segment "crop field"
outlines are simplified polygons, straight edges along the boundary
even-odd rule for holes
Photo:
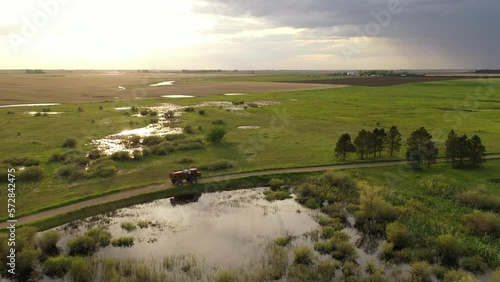
[[[4,105],[28,103],[65,103],[96,102],[114,100],[128,100],[133,99],[156,98],[166,95],[189,95],[198,96],[219,95],[227,93],[257,93],[279,91],[289,91],[343,87],[344,86],[303,83],[289,83],[277,82],[281,79],[293,80],[316,79],[324,77],[320,75],[302,75],[298,74],[286,75],[219,74],[160,73],[77,71],[73,72],[52,72],[44,74],[0,73],[0,105]],[[175,81],[174,85],[155,87],[149,85],[166,81]]]
[[[500,153],[500,94],[499,79],[482,80],[472,79],[439,81],[383,87],[352,86],[344,88],[262,93],[238,96],[211,96],[176,99],[161,98],[143,99],[119,99],[102,102],[64,104],[57,106],[0,108],[3,121],[0,131],[3,137],[0,141],[3,161],[15,157],[29,157],[38,160],[44,173],[43,179],[37,182],[23,184],[20,189],[19,208],[24,213],[31,213],[42,208],[94,195],[168,181],[167,171],[191,166],[210,167],[216,163],[223,164],[222,168],[202,171],[207,176],[279,168],[314,166],[341,163],[334,156],[334,148],[339,136],[345,132],[355,136],[360,129],[371,130],[376,127],[388,128],[397,125],[405,140],[414,129],[425,126],[434,137],[440,151],[439,156],[444,156],[444,142],[449,131],[454,128],[458,134],[479,135],[489,154]],[[174,103],[183,107],[193,106],[193,111],[183,111],[172,125],[181,128],[191,127],[190,133],[183,134],[187,140],[204,140],[207,133],[216,126],[222,127],[228,132],[223,142],[219,144],[204,143],[193,150],[176,150],[162,155],[152,154],[141,160],[116,160],[117,174],[106,178],[82,178],[72,181],[57,175],[66,164],[48,161],[55,154],[70,154],[72,149],[62,148],[63,141],[71,137],[78,141],[75,149],[83,156],[93,149],[92,141],[127,130],[148,126],[155,118],[136,115],[125,107],[136,107],[140,110],[160,105],[166,103]],[[379,158],[367,159],[373,161],[404,158],[405,150],[405,146],[392,158],[385,153]],[[241,109],[233,110],[221,106],[216,102],[223,102]],[[358,156],[350,155],[348,162],[359,162]],[[60,113],[43,115],[42,109]],[[25,112],[42,112],[33,116]],[[2,209],[0,217],[5,217],[6,213]],[[173,146],[182,142],[172,141]]]

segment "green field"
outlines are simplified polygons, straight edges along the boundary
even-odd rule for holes
[[[218,96],[181,99],[150,99],[126,101],[122,100],[85,104],[69,104],[48,107],[53,111],[65,112],[61,115],[33,117],[22,113],[26,111],[39,111],[44,107],[30,108],[0,108],[0,114],[5,118],[0,130],[3,137],[0,142],[4,159],[16,156],[30,156],[40,160],[46,177],[38,183],[18,183],[18,214],[27,214],[45,207],[111,191],[167,181],[167,172],[187,165],[178,163],[179,158],[190,157],[196,161],[191,165],[201,166],[222,159],[231,160],[235,165],[234,169],[204,172],[205,176],[275,168],[313,166],[338,163],[334,156],[333,150],[338,137],[347,132],[354,137],[362,128],[371,130],[377,126],[387,128],[397,125],[405,140],[414,129],[424,126],[433,134],[442,155],[444,150],[443,144],[449,131],[453,128],[458,134],[479,135],[487,149],[487,153],[500,153],[500,94],[500,79],[494,79],[487,82],[476,80],[464,80],[420,83],[386,87],[352,87],[336,89],[260,94],[241,96]],[[91,150],[89,141],[126,130],[146,126],[150,119],[133,117],[113,108],[128,106],[146,107],[168,102],[183,105],[195,105],[203,101],[218,101],[238,102],[273,101],[280,104],[232,112],[212,107],[204,107],[206,115],[199,115],[197,111],[183,114],[179,126],[191,126],[195,132],[189,138],[202,138],[214,126],[212,122],[217,119],[223,120],[228,133],[224,142],[216,145],[207,144],[204,149],[171,153],[166,156],[150,156],[141,161],[118,162],[119,174],[110,178],[95,178],[71,182],[55,177],[56,172],[62,165],[58,163],[46,163],[52,154],[67,152],[60,146],[67,137],[79,140],[78,149],[87,152]],[[248,130],[236,129],[243,125],[257,125],[260,129]],[[367,161],[390,159],[386,155],[381,158],[371,159]],[[348,161],[357,161],[357,156],[353,155]],[[6,217],[6,212],[1,210],[0,218]],[[274,76],[269,76],[270,81],[279,79]],[[406,148],[402,148],[400,157],[404,154]],[[1,195],[5,197],[6,193],[3,189]],[[292,79],[286,75],[283,80]],[[77,111],[80,106],[84,112]]]

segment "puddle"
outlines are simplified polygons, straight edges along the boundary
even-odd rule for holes
[[[118,86],[118,90],[122,91],[120,90],[126,90],[126,88],[122,86]]]
[[[104,138],[91,141],[91,144],[95,146],[98,150],[107,155],[110,155],[116,152],[125,151],[131,153],[135,150],[142,150],[141,146],[130,147],[129,143],[129,138],[132,136],[146,137],[151,136],[163,136],[173,134],[182,134],[184,129],[177,127],[171,127],[172,123],[178,122],[174,119],[167,119],[164,115],[169,111],[175,111],[174,117],[178,117],[182,115],[184,107],[169,103],[165,103],[154,107],[147,107],[148,110],[157,112],[157,116],[158,122],[154,124],[151,124],[145,127],[126,130],[118,133],[107,136]],[[132,107],[122,107],[120,108],[115,108],[115,110],[130,110]],[[145,117],[140,114],[132,115],[136,117]]]
[[[162,82],[154,84],[151,84],[148,86],[153,87],[166,86],[170,86],[174,85],[175,81],[164,81],[166,82]]]
[[[227,93],[222,95],[226,96],[240,96],[247,95],[247,93]]]
[[[196,195],[188,199],[179,199],[173,198],[159,200],[149,203],[118,210],[109,215],[98,216],[97,222],[88,219],[78,224],[69,224],[56,228],[65,234],[60,243],[64,246],[69,239],[95,226],[106,226],[114,237],[131,236],[135,238],[134,245],[129,248],[106,247],[96,254],[102,257],[127,258],[161,258],[167,255],[185,255],[194,254],[207,264],[203,271],[210,272],[217,268],[238,267],[247,267],[262,256],[268,243],[275,238],[286,233],[299,237],[319,227],[314,218],[315,212],[302,207],[292,199],[271,203],[265,200],[263,194],[264,188],[252,189]],[[128,232],[119,227],[122,222],[132,222],[136,225],[141,219],[150,222],[149,227]],[[67,227],[72,225],[80,226],[76,230]]]
[[[165,98],[192,98],[196,96],[186,95],[165,95],[160,97]]]
[[[239,126],[236,128],[241,129],[258,129],[261,127],[253,125],[248,125],[250,126]]]
[[[42,103],[40,104],[21,104],[5,105],[1,105],[0,108],[17,107],[24,107],[41,106],[51,106],[62,105],[59,103]]]
[[[40,114],[41,115],[55,115],[64,113],[62,112],[37,112],[31,111],[33,112],[25,112],[25,114],[34,115]]]

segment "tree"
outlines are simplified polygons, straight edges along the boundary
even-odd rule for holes
[[[456,156],[458,159],[458,166],[463,168],[464,164],[464,160],[469,158],[470,152],[469,154],[470,148],[470,142],[467,137],[467,135],[463,135],[457,138],[456,139],[455,148],[455,152]]]
[[[469,149],[470,157],[470,165],[474,167],[477,166],[485,161],[484,158],[486,150],[484,145],[482,145],[482,142],[479,136],[475,135],[470,139],[470,151]]]
[[[447,159],[451,160],[452,164],[452,167],[456,167],[456,160],[457,156],[456,155],[457,140],[458,136],[454,131],[453,128],[448,135],[448,137],[445,144],[446,145],[445,156]]]
[[[412,132],[410,136],[407,140],[407,150],[406,157],[409,165],[411,165],[415,169],[420,169],[423,162],[425,162],[429,168],[435,162],[439,150],[435,147],[435,143],[432,139],[432,135],[423,127],[421,128]]]
[[[220,127],[214,127],[206,136],[207,140],[212,143],[220,143],[224,138],[227,133],[227,132],[224,128]]]
[[[399,151],[401,147],[402,143],[402,135],[398,130],[396,126],[392,126],[387,134],[385,138],[385,144],[390,153],[390,156],[393,156],[394,151]]]
[[[372,133],[363,129],[358,134],[354,141],[354,144],[356,148],[356,150],[360,156],[361,159],[364,159],[365,155],[368,155],[370,151],[369,146],[370,148],[370,142]]]
[[[354,145],[351,141],[351,138],[349,134],[345,133],[346,134],[341,135],[336,145],[335,149],[335,153],[338,158],[342,156],[342,160],[345,161],[348,154],[356,151],[356,147]]]
[[[384,148],[384,141],[387,135],[387,134],[384,129],[375,128],[373,131],[373,137],[372,135],[373,141],[373,150],[372,148],[375,158],[377,151],[379,154],[379,158]]]

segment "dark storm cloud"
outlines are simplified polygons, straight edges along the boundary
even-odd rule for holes
[[[494,55],[500,43],[500,33],[496,30],[500,25],[500,18],[497,14],[500,9],[500,1],[492,0],[330,0],[204,0],[203,5],[195,6],[194,11],[200,13],[207,13],[237,19],[242,17],[258,19],[272,27],[289,27],[305,29],[302,33],[303,39],[308,40],[331,38],[349,38],[369,35],[387,39],[404,51],[423,56],[418,53],[418,46],[426,47],[420,49],[431,50],[437,54],[448,57],[459,66],[468,67],[500,67],[500,56]],[[389,2],[399,2],[402,12],[390,14],[390,21],[385,23]],[[366,26],[376,22],[382,23],[373,35]],[[377,14],[382,16],[377,21]]]

